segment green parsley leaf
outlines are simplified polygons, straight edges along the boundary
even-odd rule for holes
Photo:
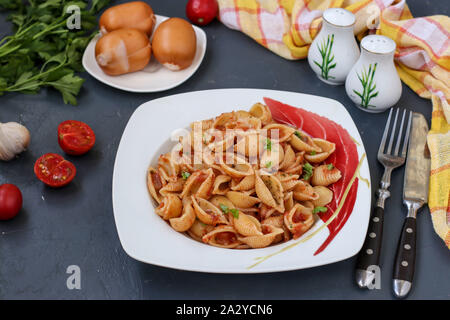
[[[328,170],[330,170],[334,169],[334,165],[330,163],[330,164],[327,165]]]
[[[264,149],[271,151],[272,147],[272,143],[271,139],[267,138],[266,139],[266,143],[264,147]]]
[[[222,204],[218,205],[220,206],[220,208],[224,214],[228,213],[229,209],[226,205]]]
[[[234,218],[238,219],[239,217],[239,210],[237,209],[230,209],[229,211],[231,212]]]
[[[326,212],[327,210],[327,208],[325,207],[318,206],[317,208],[316,206],[313,210],[314,215],[315,214],[319,212]]]
[[[303,166],[303,170],[304,174],[302,177],[302,179],[307,180],[312,176],[313,172],[313,168],[309,163],[305,163]]]
[[[182,178],[185,180],[187,180],[191,174],[188,172],[184,172],[186,171],[182,172]]]
[[[299,131],[295,131],[294,133],[298,138],[302,139],[302,136],[300,132]]]
[[[310,155],[316,155],[316,150],[315,152],[314,150],[310,152]]]
[[[267,161],[269,162],[266,162],[265,166],[266,168],[270,168],[272,165],[272,161]]]

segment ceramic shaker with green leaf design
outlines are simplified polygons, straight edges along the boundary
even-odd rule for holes
[[[315,38],[310,47],[308,53],[308,62],[312,69],[321,80],[329,84],[335,85],[344,84],[347,75],[359,56],[359,49],[354,36],[353,29],[355,22],[355,16],[350,11],[340,8],[331,8],[323,11],[323,20],[321,30]]]
[[[374,113],[383,111],[395,105],[400,98],[402,91],[402,85],[394,64],[394,56],[396,45],[394,41],[387,37],[379,35],[370,35],[363,38],[361,42],[361,56],[348,75],[346,81],[345,86],[347,94],[357,107],[365,111]]]

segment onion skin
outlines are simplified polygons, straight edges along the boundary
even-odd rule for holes
[[[149,36],[151,35],[156,22],[156,18],[152,9],[147,3],[140,1],[131,2],[122,4],[111,7],[102,14],[99,21],[99,27],[102,34],[104,35],[115,30],[126,28],[135,28],[145,33]]]
[[[196,51],[196,34],[191,24],[185,20],[180,18],[170,18],[161,23],[154,32],[152,43],[153,53],[154,57],[162,64],[171,70],[175,71],[184,69],[190,66],[194,59]]]
[[[141,70],[149,63],[151,56],[151,48],[149,40],[145,33],[136,29],[124,28],[106,34],[97,41],[95,49],[95,55],[97,63],[106,74],[114,76]]]

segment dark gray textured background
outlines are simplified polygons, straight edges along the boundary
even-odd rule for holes
[[[324,96],[337,100],[346,106],[359,129],[367,151],[371,171],[372,187],[377,186],[383,168],[376,162],[376,153],[387,114],[369,114],[355,108],[347,97],[343,86],[329,86],[316,79],[306,61],[287,61],[265,49],[243,34],[228,29],[216,21],[204,28],[208,39],[206,56],[198,71],[184,84],[167,92],[144,94],[130,93],[111,88],[83,73],[86,80],[76,107],[64,105],[59,94],[52,90],[43,90],[37,95],[10,94],[0,97],[0,122],[19,121],[28,127],[33,138],[29,150],[13,161],[0,164],[0,183],[13,183],[19,186],[24,195],[24,209],[17,218],[9,222],[0,222],[0,299],[279,299],[392,299],[391,286],[392,264],[405,210],[401,203],[403,168],[394,172],[392,178],[391,198],[387,200],[382,261],[382,290],[363,291],[356,287],[353,276],[354,257],[341,262],[311,269],[280,273],[249,275],[220,275],[178,271],[140,263],[127,256],[120,245],[114,222],[111,199],[111,184],[114,159],[122,132],[133,111],[142,103],[160,97],[183,92],[220,88],[264,88],[299,92]],[[70,185],[62,189],[49,189],[37,180],[33,172],[34,161],[41,155],[48,152],[62,153],[57,142],[57,125],[68,118],[87,122],[97,134],[97,144],[87,155],[78,158],[68,157],[78,168],[77,176]],[[414,287],[409,298],[415,299],[450,299],[450,252],[434,232],[427,207],[418,215],[418,256]],[[449,14],[449,1],[408,0],[414,16]],[[403,85],[403,95],[398,105],[424,114],[430,120],[431,102],[420,98]],[[185,17],[185,1],[154,1],[149,2],[158,15]],[[80,265],[82,290],[68,290],[66,286],[66,268],[70,265]],[[11,29],[3,13],[0,17],[0,37],[5,36]]]

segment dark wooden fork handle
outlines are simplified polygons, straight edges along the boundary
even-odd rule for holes
[[[379,264],[382,242],[383,225],[384,215],[384,210],[382,207],[376,206],[373,211],[370,220],[367,235],[363,246],[357,257],[356,270],[356,280],[358,285],[362,288],[368,287],[369,284],[373,282],[374,276],[372,268],[377,267],[379,268]]]

